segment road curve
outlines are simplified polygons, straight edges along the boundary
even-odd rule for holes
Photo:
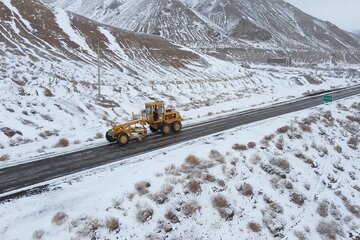
[[[342,89],[305,97],[289,102],[273,105],[265,108],[261,108],[229,115],[222,118],[189,126],[183,129],[181,133],[177,134],[171,134],[167,136],[156,135],[145,139],[141,142],[133,142],[125,146],[120,147],[116,143],[75,152],[27,163],[0,169],[0,201],[6,199],[6,193],[12,191],[53,179],[96,167],[155,150],[208,135],[216,133],[246,124],[313,107],[322,104],[322,96],[331,93],[335,100],[355,95],[360,94],[360,86]]]

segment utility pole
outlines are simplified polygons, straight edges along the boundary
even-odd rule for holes
[[[100,83],[101,85],[100,72],[100,47],[99,38],[98,40],[98,49],[97,53],[98,57],[98,96],[101,96],[101,88]]]

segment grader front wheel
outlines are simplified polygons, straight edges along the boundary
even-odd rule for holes
[[[106,133],[106,137],[107,141],[112,142],[116,141],[115,133],[111,130],[108,130]]]
[[[126,145],[129,141],[129,137],[128,135],[124,133],[120,133],[117,138],[117,143],[120,145]]]

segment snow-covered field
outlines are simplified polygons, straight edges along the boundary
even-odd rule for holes
[[[359,174],[360,108],[359,95],[338,102],[248,125],[167,148],[50,182],[52,191],[1,203],[0,208],[0,239],[222,239],[268,239],[273,237],[291,239],[355,239],[360,237],[360,193]]]

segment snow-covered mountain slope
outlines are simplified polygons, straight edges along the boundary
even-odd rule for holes
[[[227,46],[241,48],[245,46],[244,42],[256,48],[305,51],[310,49],[315,50],[320,49],[333,52],[342,51],[353,53],[359,58],[358,52],[360,47],[360,41],[354,38],[348,33],[340,29],[331,23],[322,21],[306,14],[290,4],[280,0],[256,0],[252,1],[244,0],[208,0],[204,1],[192,0],[114,0],[110,1],[100,0],[95,1],[75,0],[44,0],[55,6],[59,6],[96,20],[115,26],[131,30],[159,35],[176,42],[193,47],[216,48]]]
[[[85,239],[143,239],[147,240],[180,239],[234,240],[245,239],[358,239],[360,235],[360,184],[359,117],[360,104],[358,96],[347,100],[249,125],[167,148],[106,166],[48,182],[48,191],[2,203],[0,207],[0,238],[5,239]]]

